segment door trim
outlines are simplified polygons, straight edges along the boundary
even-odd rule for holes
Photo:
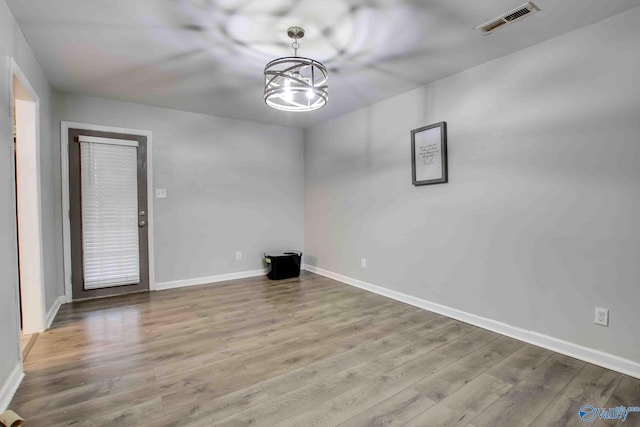
[[[156,291],[154,260],[154,235],[153,231],[154,221],[152,149],[152,132],[147,130],[124,128],[107,126],[65,121],[61,121],[61,132],[60,136],[61,154],[62,201],[64,261],[64,277],[66,301],[70,303],[73,299],[71,280],[71,227],[69,215],[70,206],[69,197],[69,174],[68,151],[68,132],[70,128],[86,130],[146,136],[147,140],[147,178],[148,212],[147,222],[149,279],[149,291]]]
[[[30,96],[35,107],[35,137],[33,150],[35,154],[34,162],[35,182],[35,224],[31,220],[29,225],[32,229],[36,238],[21,250],[35,255],[30,260],[34,281],[26,286],[31,286],[28,290],[32,298],[22,304],[23,332],[28,333],[42,332],[46,329],[45,320],[45,304],[43,243],[42,228],[42,210],[40,148],[41,139],[40,130],[40,99],[26,76],[12,57],[7,57],[9,64],[9,102],[13,103],[14,96],[13,77],[17,79]],[[16,168],[13,152],[11,156],[11,172],[14,177]],[[14,241],[15,253],[19,258],[17,242],[17,229]],[[11,191],[12,203],[17,203],[16,191]],[[16,308],[20,303],[17,290],[16,292]],[[13,109],[11,105],[10,119],[13,124]],[[19,278],[20,273],[17,269],[16,283],[20,283]],[[16,309],[19,324],[20,310]],[[19,328],[17,334],[19,339],[20,333]]]

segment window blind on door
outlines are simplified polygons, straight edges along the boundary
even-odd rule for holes
[[[80,137],[81,171],[81,191],[84,286],[87,290],[133,284],[140,282],[138,223],[137,150],[136,141],[120,144],[118,140],[99,138]]]

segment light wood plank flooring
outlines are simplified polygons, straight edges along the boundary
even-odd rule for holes
[[[640,381],[599,367],[305,272],[300,278],[275,282],[261,277],[211,285],[110,298],[63,305],[50,331],[40,334],[25,362],[26,376],[10,406],[27,420],[26,426],[232,426],[255,425],[292,427],[313,426],[585,426],[578,416],[578,408],[585,403],[597,407],[640,406]],[[640,426],[640,414],[630,414],[624,426]]]
[[[21,334],[21,347],[22,355],[23,359],[26,359],[39,334],[37,333],[33,333],[35,334],[24,335],[26,334]]]

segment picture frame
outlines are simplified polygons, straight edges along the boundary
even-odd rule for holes
[[[447,142],[446,122],[443,121],[416,129],[411,131],[411,140],[412,182],[414,186],[447,183],[448,179]]]

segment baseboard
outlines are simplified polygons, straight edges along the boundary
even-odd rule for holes
[[[311,272],[405,303],[498,333],[578,359],[640,379],[640,363],[604,352],[533,331],[514,326],[453,308],[392,290],[355,279],[317,267],[305,265],[304,269]]]
[[[231,280],[260,276],[266,274],[266,269],[261,269],[259,270],[255,270],[233,273],[198,278],[164,282],[157,282],[155,285],[155,291],[170,289],[207,284]]]
[[[0,389],[0,413],[6,411],[15,393],[20,385],[23,378],[24,378],[24,374],[21,361],[18,361],[16,365]]]
[[[66,302],[66,296],[59,296],[55,301],[53,305],[46,314],[45,321],[45,330],[49,329],[57,314],[62,304]]]

